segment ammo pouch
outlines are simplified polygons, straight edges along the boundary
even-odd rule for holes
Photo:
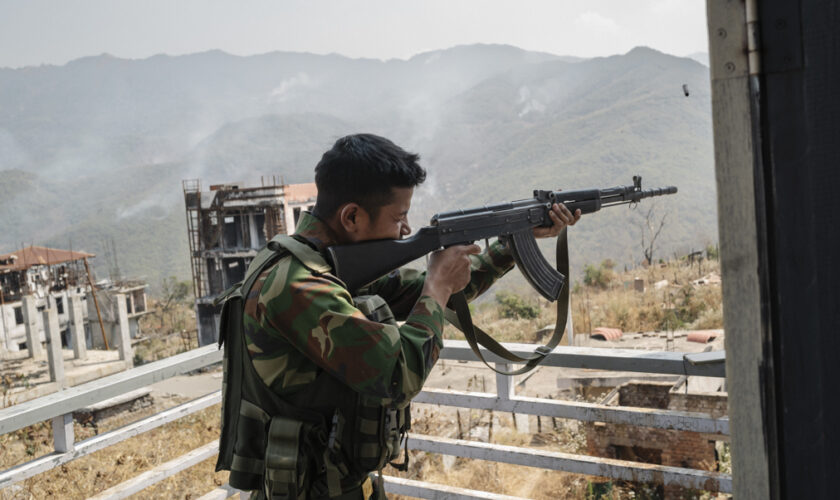
[[[309,441],[317,434],[314,426],[295,419],[279,416],[271,417],[260,408],[246,400],[242,400],[240,408],[240,424],[237,429],[237,435],[231,467],[230,484],[257,485],[253,489],[262,489],[268,500],[294,500],[307,497],[313,473],[313,465],[306,450],[311,446]]]
[[[401,450],[404,446],[406,434],[410,427],[410,419],[409,406],[399,409],[381,405],[378,400],[366,398],[362,396],[358,407],[357,420],[357,435],[355,456],[360,468],[364,470],[381,470],[387,463],[400,470],[406,470],[408,463],[408,455],[406,454],[405,462],[401,464],[392,463],[399,457]],[[380,421],[383,427],[382,432],[379,431]]]
[[[397,324],[394,316],[390,308],[383,298],[378,295],[361,295],[353,298],[354,305],[370,320],[380,323],[384,323],[396,326]]]

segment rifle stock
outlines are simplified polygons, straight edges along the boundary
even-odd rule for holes
[[[332,262],[334,274],[347,285],[348,290],[355,291],[387,273],[442,247],[440,237],[435,227],[422,227],[413,237],[400,240],[376,240],[348,245],[331,246],[327,250],[328,256]],[[375,266],[365,264],[375,262]]]

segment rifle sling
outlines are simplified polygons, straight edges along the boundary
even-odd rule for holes
[[[475,355],[490,368],[499,374],[508,375],[517,375],[529,372],[542,362],[546,355],[554,349],[562,339],[565,332],[569,307],[569,287],[568,283],[569,269],[568,244],[566,228],[564,228],[557,238],[556,251],[556,260],[557,270],[568,278],[557,301],[557,319],[552,336],[546,344],[537,348],[531,356],[521,357],[511,352],[496,341],[480,328],[473,324],[468,305],[463,291],[454,294],[450,301],[451,308],[445,308],[445,319],[462,332]],[[517,364],[525,363],[521,368],[510,371],[499,370],[487,362],[479,348],[479,344],[501,358]]]

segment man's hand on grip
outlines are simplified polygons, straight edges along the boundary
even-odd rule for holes
[[[481,250],[478,245],[471,244],[469,245],[457,245],[431,253],[429,262],[423,294],[430,296],[443,306],[448,302],[450,295],[463,290],[470,282],[470,264],[469,255],[478,254]]]

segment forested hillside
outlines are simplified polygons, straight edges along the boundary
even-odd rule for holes
[[[678,185],[680,194],[657,201],[656,219],[668,213],[661,237],[661,254],[703,247],[717,239],[708,68],[692,59],[674,57],[641,47],[614,57],[583,60],[525,51],[510,46],[474,45],[421,54],[408,60],[385,61],[282,52],[246,57],[214,52],[175,57],[157,56],[142,60],[124,60],[105,55],[81,59],[60,67],[48,66],[0,71],[0,253],[31,243],[81,249],[102,255],[105,240],[114,239],[122,272],[158,283],[163,276],[189,277],[181,179],[200,177],[205,184],[234,181],[257,183],[261,176],[282,176],[286,182],[309,182],[320,155],[339,136],[362,131],[382,134],[420,155],[430,177],[418,192],[411,216],[414,226],[424,225],[433,212],[527,197],[533,189],[609,186],[630,183],[633,174],[642,174],[645,186]],[[610,258],[624,264],[642,259],[639,225],[649,204],[632,211],[621,207],[587,217],[571,234],[573,267]],[[103,274],[108,262],[94,259]]]

